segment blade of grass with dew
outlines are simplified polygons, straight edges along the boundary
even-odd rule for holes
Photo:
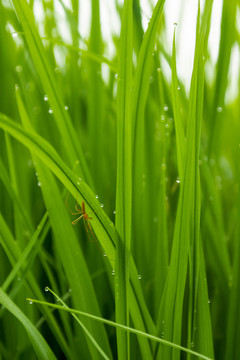
[[[113,269],[115,269],[115,252],[114,248],[115,236],[115,228],[102,209],[100,212],[99,204],[94,194],[83,180],[79,179],[79,177],[66,166],[48,142],[40,137],[36,133],[28,132],[4,115],[0,113],[0,127],[4,129],[21,142],[37,155],[52,171],[59,179],[73,196],[78,198],[81,201],[85,201],[87,212],[94,212],[95,216],[91,221],[94,231]],[[136,303],[139,305],[141,314],[146,328],[154,329],[154,326],[145,303],[139,282],[136,267],[132,259],[131,260],[131,296],[133,296],[137,299]],[[130,309],[133,314],[135,310],[130,303]]]
[[[227,359],[237,360],[239,356],[240,350],[239,335],[240,337],[240,310],[239,306],[240,286],[240,240],[240,225],[238,220],[237,225],[237,230],[235,234],[235,241],[233,265],[233,270],[230,297],[228,312],[227,334],[225,355],[224,359],[229,360]],[[240,194],[238,191],[237,208],[237,219],[239,219],[240,213]],[[239,180],[240,168],[238,164],[238,178]],[[239,158],[239,149],[237,154]]]
[[[88,109],[87,118],[87,124],[89,131],[89,148],[94,160],[91,163],[91,172],[96,185],[98,184],[98,193],[103,191],[99,190],[99,188],[104,181],[101,176],[103,176],[105,180],[105,175],[102,170],[102,153],[101,149],[103,148],[103,132],[105,131],[103,114],[104,106],[104,93],[102,84],[101,69],[101,65],[89,59],[88,64],[89,78],[87,96]],[[101,34],[100,13],[100,9],[99,0],[92,0],[91,3],[91,25],[89,41],[89,50],[97,54],[102,55],[103,43]]]
[[[194,348],[198,351],[213,357],[214,353],[213,348],[213,339],[209,305],[207,284],[205,280],[206,276],[205,263],[203,254],[202,243],[200,235],[201,194],[199,165],[200,147],[202,124],[204,96],[204,72],[205,58],[207,50],[209,32],[213,1],[211,0],[205,3],[204,11],[201,20],[199,39],[198,68],[198,80],[196,106],[196,141],[197,139],[195,158],[195,192],[194,215],[194,226],[195,228],[193,249],[192,256],[189,256],[189,288],[190,290],[188,314],[188,347]]]
[[[92,335],[80,320],[74,313],[71,313],[71,314],[73,317],[78,323],[81,327],[92,343],[96,348],[100,354],[101,354],[104,359],[108,360],[110,359],[104,352],[96,341]],[[54,296],[57,300],[58,301],[64,306],[62,307],[69,309],[69,308],[63,300],[55,293],[50,289],[49,290]]]
[[[49,346],[45,340],[36,328],[25,315],[14,303],[8,295],[0,288],[0,302],[5,309],[9,311],[12,315],[16,317],[24,327],[28,335],[36,354],[37,358],[40,359],[45,360],[47,359],[52,360],[56,360],[56,358]]]
[[[151,238],[153,211],[151,203],[152,198],[149,196],[151,189],[150,180],[148,171],[152,161],[152,154],[148,146],[153,143],[150,138],[148,144],[146,138],[147,137],[146,128],[150,126],[145,120],[146,102],[149,91],[149,81],[152,70],[154,45],[159,24],[164,4],[164,0],[159,0],[155,7],[150,21],[147,30],[144,35],[140,50],[138,55],[136,71],[134,75],[133,85],[132,104],[133,129],[132,133],[133,143],[133,216],[132,220],[133,226],[133,249],[136,256],[136,262],[140,268],[140,272],[144,271],[146,279],[148,279],[148,271],[152,273],[152,268],[144,266],[147,264],[151,264],[153,260],[152,252],[147,239]],[[146,331],[152,332],[149,326]],[[152,325],[146,322],[146,326]],[[144,274],[142,274],[143,281],[144,283]]]
[[[45,204],[47,208],[53,231],[55,236],[57,249],[72,291],[72,296],[74,303],[77,308],[83,308],[87,311],[91,310],[94,313],[99,314],[100,312],[91,279],[80,247],[71,223],[68,216],[66,207],[62,200],[56,183],[49,169],[46,169],[33,153],[33,161],[41,183],[41,188]],[[87,326],[94,337],[111,359],[111,352],[104,327],[97,327],[90,322]],[[28,117],[19,93],[17,91],[17,98],[21,120],[25,128],[29,130],[32,129],[30,121]],[[87,337],[89,352],[94,359],[99,358],[99,354]],[[86,358],[90,354],[81,354]]]
[[[137,324],[144,324],[139,315],[140,313],[138,306],[143,314],[147,312],[147,308],[141,293],[141,289],[139,285],[139,281],[137,277],[137,272],[133,262],[131,261],[130,269],[133,275],[131,279],[131,283],[132,287],[130,290],[130,299],[132,303],[130,308],[133,321]],[[53,196],[46,197],[46,205],[49,201],[49,197],[53,199],[54,204],[46,206],[49,210],[49,214],[53,213],[52,214],[52,218],[57,217],[53,222],[53,229],[55,224],[57,224],[55,231],[61,233],[58,234],[58,238],[67,231],[69,232],[68,226],[66,224],[62,226],[65,229],[60,229],[57,219],[59,215],[59,210],[61,207],[60,202],[57,207],[58,209],[58,214],[54,211],[52,209],[56,208],[56,203],[57,195],[54,191],[55,195]],[[17,90],[17,94],[18,104],[21,115],[25,118],[24,123],[27,122],[29,127],[29,121],[27,121],[27,115],[24,106],[20,97],[19,90]],[[42,185],[52,183],[52,178],[50,181],[50,178],[43,180],[44,177],[46,177],[46,169],[43,171],[37,170]],[[151,355],[150,353],[145,339],[140,339],[142,352],[147,356]],[[63,262],[66,261],[66,268],[70,262],[67,260],[65,260],[67,251],[67,249],[63,250],[64,257]],[[76,259],[78,264],[83,262]],[[64,242],[65,236],[63,236],[63,244]],[[79,273],[83,273],[79,269]],[[50,192],[53,193],[53,188]],[[110,258],[111,262],[114,259]],[[34,162],[38,163],[36,159]],[[74,294],[72,285],[71,287]],[[43,185],[42,187],[43,191],[44,189]],[[64,221],[60,222],[64,224]],[[135,297],[137,297],[137,302],[135,298]],[[77,251],[74,253],[78,253]],[[80,296],[77,297],[80,298]],[[144,317],[147,318],[147,316]]]
[[[79,201],[85,201],[87,212],[94,212],[96,215],[92,221],[95,232],[111,264],[115,268],[114,261],[114,248],[115,230],[113,224],[101,208],[94,194],[86,183],[67,167],[49,143],[34,132],[27,131],[4,115],[0,114],[0,126],[8,131],[13,136],[21,142],[37,155],[52,171],[60,180],[72,195],[75,199],[76,195]]]
[[[181,117],[179,101],[179,92],[178,87],[179,87],[177,75],[176,56],[175,38],[176,34],[176,27],[174,30],[173,46],[172,51],[172,94],[173,104],[174,120],[176,132],[177,159],[178,169],[180,179],[182,178],[184,166],[185,148],[186,148],[184,128],[183,126],[183,122]]]
[[[214,93],[214,97],[212,103],[212,108],[209,119],[210,128],[208,150],[208,154],[209,158],[213,157],[218,156],[222,140],[223,115],[226,91],[228,82],[228,71],[230,62],[230,58],[233,45],[236,38],[235,24],[237,7],[238,0],[232,0],[230,3],[228,0],[224,0],[223,4],[221,25],[220,42],[219,51],[217,65],[217,69]]]
[[[134,148],[136,145],[135,143],[138,136],[138,132],[143,128],[143,117],[149,85],[149,79],[151,71],[151,59],[154,46],[154,43],[158,27],[159,20],[163,10],[164,0],[159,0],[156,5],[154,9],[152,17],[149,23],[148,28],[144,36],[138,58],[136,73],[134,78],[133,89],[133,100],[132,98],[133,106],[132,104],[133,112],[133,136],[135,139],[134,144]]]
[[[209,360],[213,360],[213,358],[211,358],[202,354],[198,353],[194,351],[168,341],[158,337],[130,327],[102,318],[98,317],[94,315],[86,313],[82,311],[76,310],[68,307],[64,307],[60,305],[55,304],[44,301],[40,301],[36,299],[29,298],[25,299],[28,301],[32,301],[33,303],[40,304],[71,313],[77,314],[85,317],[89,317],[97,321],[99,321],[107,325],[121,328],[125,331],[130,332],[137,335],[145,337],[153,341],[158,342],[166,346],[167,346],[192,354],[192,355],[197,356],[201,359]]]
[[[131,139],[132,135],[131,100],[132,68],[132,0],[124,0],[120,40],[120,46],[118,62],[119,64],[118,78],[117,99],[118,104],[117,119],[117,174],[116,197],[116,214],[115,218],[117,234],[116,253],[115,289],[116,321],[125,325],[129,325],[129,264],[130,256],[131,234],[132,198],[132,143]],[[130,343],[129,334],[117,329],[117,347],[119,359],[129,359],[130,355]]]
[[[71,166],[78,158],[79,160],[82,174],[89,184],[93,184],[91,178],[82,150],[82,149],[71,123],[68,113],[65,111],[63,102],[59,93],[59,89],[57,88],[53,74],[48,62],[42,43],[36,29],[33,15],[28,3],[24,0],[13,0],[14,7],[19,18],[24,31],[29,50],[38,73],[50,102],[59,132],[62,136],[63,142],[65,147],[65,151],[68,156]]]
[[[47,277],[49,286],[55,290],[55,291],[60,292],[60,288],[65,290],[68,285],[65,273],[60,260],[55,251],[56,256],[53,260],[50,255],[46,250],[42,250],[39,257],[43,268]],[[72,351],[72,359],[79,359],[78,349],[76,349],[76,343],[74,339],[77,335],[75,332],[73,333],[72,325],[66,315],[60,314],[62,325],[62,330],[66,336],[66,340],[69,346]],[[69,288],[67,292],[61,297],[66,300],[70,301],[71,293],[71,288]],[[36,326],[40,328],[40,326],[46,321],[44,315],[37,320]],[[47,291],[49,287],[45,287],[45,291]]]
[[[203,233],[204,237],[208,238],[210,233],[211,238],[211,242],[207,241],[203,243],[207,250],[208,248],[207,255],[211,257],[212,268],[215,269],[215,273],[223,287],[227,284],[230,277],[231,271],[231,264],[227,246],[224,235],[225,231],[223,217],[224,219],[224,214],[222,210],[221,203],[221,199],[217,190],[215,184],[214,178],[209,166],[206,162],[203,162],[201,166],[201,175],[203,184],[204,194],[204,205],[205,211],[203,215]],[[228,292],[228,289],[225,290]]]
[[[160,309],[159,326],[165,337],[177,343],[181,343],[182,329],[183,303],[188,271],[188,261],[189,263],[189,289],[188,300],[190,308],[188,314],[189,318],[188,324],[189,338],[192,331],[191,325],[193,309],[193,302],[191,297],[196,296],[193,291],[195,284],[194,272],[192,266],[192,262],[195,255],[198,259],[199,247],[200,199],[199,174],[198,163],[201,128],[201,124],[203,101],[203,81],[204,77],[203,66],[203,54],[206,29],[205,22],[200,25],[200,8],[198,5],[198,16],[196,34],[196,41],[194,65],[192,76],[189,105],[187,140],[185,163],[183,174],[183,180],[180,191],[180,195],[176,220],[169,274],[166,286],[165,295]],[[169,350],[160,346],[158,354],[158,358],[178,359],[180,355],[178,350]],[[208,22],[210,20],[212,1],[207,3],[210,4],[208,16]],[[211,346],[206,350],[212,356],[212,350]],[[209,318],[209,312],[205,312],[204,317]],[[208,299],[205,300],[207,306]],[[194,253],[190,249],[193,248]]]
[[[16,242],[13,238],[11,233],[6,224],[1,214],[0,215],[0,242],[12,266],[14,266],[21,257],[21,252]],[[49,310],[43,307],[41,310],[45,317],[53,334],[56,338],[61,348],[62,348],[68,359],[72,359],[73,358],[69,348],[57,323],[55,319]],[[33,275],[30,273],[26,275],[27,283],[29,287],[29,291],[31,291],[37,297],[43,299],[43,296],[35,279]],[[18,290],[13,289],[13,293]]]

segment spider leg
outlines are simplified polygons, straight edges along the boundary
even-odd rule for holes
[[[80,216],[73,221],[72,222],[73,225],[76,225],[83,216],[82,214],[81,216]],[[75,214],[75,215],[79,215],[77,214],[79,213]]]
[[[90,242],[95,242],[96,244],[97,240],[98,239],[96,239],[90,224],[87,218],[85,221],[84,219],[84,224],[87,234],[88,238]],[[93,238],[94,239],[91,239],[89,233],[89,229],[90,230],[91,234]]]

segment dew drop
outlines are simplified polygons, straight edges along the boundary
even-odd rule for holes
[[[163,319],[162,324],[164,324],[165,323]]]
[[[69,109],[70,108],[66,105],[65,104],[64,108],[67,112]]]
[[[70,289],[69,287],[68,292],[71,293],[72,291],[71,287]]]
[[[191,346],[193,349],[194,346],[194,342],[191,342]]]
[[[180,179],[181,178],[177,177],[176,182],[179,183],[180,183]]]
[[[221,113],[223,109],[221,109],[223,108],[219,106],[218,108],[217,106],[217,112],[220,113]]]
[[[32,303],[33,305],[33,301],[29,301],[30,306]]]
[[[77,185],[80,185],[82,180],[80,177],[77,181]]]
[[[116,210],[115,211],[114,209],[113,214],[116,215]]]
[[[53,114],[53,109],[51,108],[49,108],[48,112],[50,113],[48,114]]]
[[[105,253],[103,253],[103,256],[106,257],[108,255]]]
[[[157,68],[157,72],[161,73],[159,72],[161,72],[161,68]]]
[[[48,101],[48,96],[46,95],[44,95],[44,101],[48,102],[46,101]]]
[[[49,287],[47,285],[44,290],[47,292],[49,291]]]
[[[169,128],[169,124],[165,124],[165,127],[166,129]]]
[[[118,79],[118,75],[117,72],[114,76],[115,79]]]
[[[141,281],[142,277],[139,273],[138,278],[139,281],[140,279]]]
[[[96,199],[98,199],[100,197],[97,195],[95,195]]]
[[[115,274],[115,270],[112,270],[112,276],[116,275]]]
[[[40,188],[42,185],[42,184],[39,180],[38,185]]]
[[[22,66],[21,65],[17,65],[15,69],[17,73],[21,73],[23,70]]]
[[[163,109],[166,113],[169,109],[167,105],[165,105]]]
[[[208,304],[210,304],[211,300],[210,302],[210,298],[208,301]]]
[[[179,85],[177,89],[180,90],[180,86]]]
[[[165,115],[161,115],[161,121],[164,122],[165,120]]]
[[[103,208],[104,206],[104,204],[100,204],[100,207]]]
[[[61,300],[57,298],[56,301],[59,302]]]

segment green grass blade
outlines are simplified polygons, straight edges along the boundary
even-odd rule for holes
[[[173,104],[174,118],[176,133],[177,158],[178,168],[180,180],[182,178],[184,166],[185,148],[186,148],[184,128],[183,125],[183,121],[181,117],[180,109],[179,92],[179,85],[177,76],[176,59],[175,37],[176,33],[176,28],[174,31],[173,45],[172,56],[172,92]]]
[[[15,240],[13,239],[12,235],[1,214],[0,215],[0,242],[10,262],[13,266],[18,262],[16,261],[21,261],[21,252]],[[62,348],[68,359],[72,359],[72,355],[65,340],[61,331],[56,321],[49,310],[45,308],[42,308],[42,311],[54,335],[58,341],[60,346]],[[39,289],[39,286],[34,278],[33,274],[27,274],[26,277],[27,283],[29,287],[29,291],[33,293],[37,297],[43,299],[42,293]],[[20,270],[24,272],[25,268]],[[23,275],[20,273],[20,277]],[[13,291],[16,292],[17,289]]]
[[[21,322],[25,329],[29,337],[38,359],[46,360],[47,359],[52,360],[56,360],[56,358],[53,353],[49,346],[37,329],[35,327],[24,314],[14,303],[2,289],[0,287],[0,302],[5,308],[7,310]]]
[[[74,198],[78,198],[80,202],[85,201],[87,213],[94,212],[95,214],[92,223],[97,236],[102,245],[111,264],[114,268],[114,246],[115,232],[113,224],[108,218],[102,209],[94,194],[90,189],[87,184],[72,171],[68,168],[55,151],[44,139],[32,132],[26,131],[3,115],[0,115],[0,120],[1,124],[0,126],[7,130],[12,136],[16,137],[19,141],[23,142],[25,146],[29,147],[40,159],[48,165],[52,171],[62,182],[73,196]]]
[[[61,181],[72,194],[76,198],[80,201],[84,200],[87,205],[87,211],[89,212],[93,211],[95,215],[91,223],[98,239],[101,244],[112,267],[115,269],[115,252],[114,248],[115,236],[115,229],[113,224],[100,207],[98,202],[95,196],[85,182],[78,177],[75,173],[68,169],[52,147],[43,139],[34,133],[26,131],[6,117],[5,115],[0,114],[0,127],[2,127],[36,154],[51,170]],[[133,288],[133,292],[139,299],[143,299],[141,288],[138,283],[138,274],[135,265],[131,268],[131,280]],[[149,313],[143,300],[141,300],[141,308],[140,310],[147,326],[152,329],[153,324]]]
[[[196,35],[196,42],[194,66],[192,77],[189,104],[187,139],[185,161],[183,176],[183,181],[181,186],[174,235],[169,274],[164,296],[160,311],[159,326],[165,337],[173,342],[180,343],[182,339],[182,331],[184,311],[184,293],[188,300],[188,330],[190,339],[192,331],[193,297],[197,296],[194,292],[195,282],[198,276],[198,262],[195,263],[196,269],[193,268],[193,257],[198,258],[199,246],[200,212],[200,187],[198,162],[201,131],[202,112],[203,102],[203,83],[204,79],[203,64],[203,53],[206,28],[205,24],[200,25],[200,13],[198,8],[198,17]],[[176,359],[180,358],[179,351],[159,348],[158,358]],[[200,351],[209,351],[212,357],[212,347],[206,349],[201,343]],[[209,312],[205,311],[204,315],[209,323]],[[187,291],[187,274],[189,277],[189,294]],[[208,300],[206,297],[205,302],[207,307]],[[209,22],[211,10],[208,15]]]
[[[63,139],[65,147],[65,150],[71,165],[78,159],[80,162],[80,166],[82,174],[90,185],[92,182],[91,178],[82,150],[81,145],[78,140],[75,132],[73,128],[68,114],[64,108],[64,104],[59,93],[54,77],[47,58],[41,41],[36,29],[33,15],[28,3],[24,0],[13,0],[14,7],[19,18],[24,31],[29,50],[36,68],[52,107],[59,133],[60,133]]]
[[[237,230],[235,236],[235,243],[233,265],[232,281],[230,285],[230,298],[228,312],[227,335],[226,341],[225,360],[230,359],[237,360],[239,355],[240,347],[238,339],[240,334],[240,309],[239,305],[240,287],[239,288],[240,280],[240,227],[239,222],[237,222]],[[237,215],[238,220],[240,213],[240,197],[238,192]],[[240,172],[238,166],[238,168],[238,175]],[[239,157],[239,150],[238,155]]]
[[[75,306],[79,308],[83,307],[88,311],[99,313],[99,310],[96,297],[91,280],[81,249],[78,244],[78,242],[71,223],[68,216],[66,207],[62,200],[57,186],[51,173],[37,158],[33,153],[33,158],[36,170],[41,183],[41,187],[46,207],[47,208],[53,231],[55,236],[57,249],[72,290],[72,295]],[[110,350],[105,331],[103,327],[97,327],[89,322],[88,327],[96,340],[105,350],[110,355]],[[19,93],[17,91],[17,97],[21,119],[25,128],[31,131],[32,127],[28,117]],[[95,347],[89,346],[89,351],[92,357],[97,359],[99,355]]]
[[[81,316],[85,316],[101,322],[111,326],[118,327],[124,330],[125,331],[145,337],[157,342],[161,343],[161,344],[175,348],[199,357],[201,359],[209,360],[213,360],[213,359],[209,357],[193,351],[191,350],[170,342],[161,338],[155,336],[151,334],[145,333],[144,332],[112,321],[106,319],[100,318],[92,314],[89,314],[82,311],[76,310],[71,308],[67,308],[60,305],[54,304],[44,301],[40,301],[35,299],[29,298],[25,299],[28,301],[32,301],[33,303],[37,303],[48,306],[53,308],[62,310],[68,312],[81,315]]]
[[[219,149],[221,145],[222,137],[222,133],[223,119],[222,112],[218,112],[217,109],[220,107],[222,110],[224,108],[225,98],[228,80],[228,72],[230,61],[230,57],[232,49],[233,44],[235,40],[235,22],[237,7],[237,0],[230,1],[224,0],[223,5],[221,27],[221,33],[219,53],[218,55],[217,70],[214,93],[214,98],[212,102],[210,128],[209,147],[208,152],[208,156],[214,156],[219,154]]]
[[[117,177],[116,200],[116,228],[118,235],[116,246],[116,263],[115,286],[116,312],[116,321],[125,325],[129,325],[129,267],[131,239],[132,194],[132,121],[131,114],[132,110],[131,105],[132,66],[132,0],[125,0],[123,9],[120,45],[118,80],[118,98],[117,141]],[[118,355],[119,359],[129,359],[130,355],[129,340],[129,334],[117,329]]]

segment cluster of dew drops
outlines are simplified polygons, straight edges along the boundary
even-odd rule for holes
[[[48,96],[49,95],[45,94],[43,99],[44,99],[45,102],[48,102],[49,100]],[[48,112],[49,114],[53,114],[53,109],[51,108],[49,108]],[[66,104],[64,107],[65,112],[66,111],[70,110],[69,109],[69,108]]]

